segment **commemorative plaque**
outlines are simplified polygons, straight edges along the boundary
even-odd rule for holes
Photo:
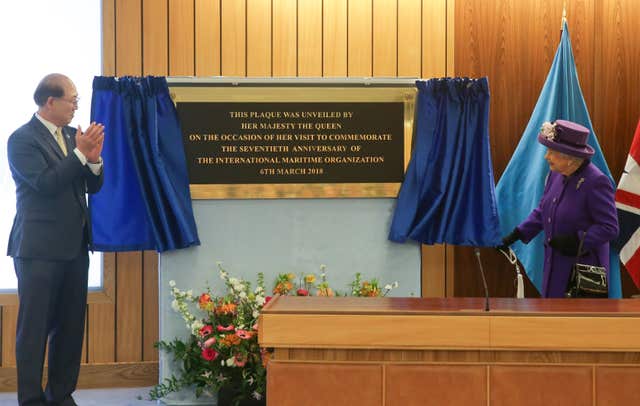
[[[272,85],[268,86],[225,86],[196,83],[169,83],[181,124],[192,197],[205,199],[228,198],[367,197],[396,197],[409,157],[413,126],[415,91],[414,86],[357,87]]]

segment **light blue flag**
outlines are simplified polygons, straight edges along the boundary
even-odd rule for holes
[[[567,22],[565,20],[560,42],[548,75],[528,124],[512,157],[496,187],[496,195],[502,235],[506,235],[525,219],[538,204],[543,192],[545,179],[549,171],[548,165],[544,158],[546,148],[537,142],[537,136],[543,122],[559,119],[569,120],[583,125],[590,130],[588,142],[595,150],[592,162],[614,182],[595,135],[584,98],[580,87],[569,35]],[[512,247],[536,288],[541,292],[543,279],[543,232],[527,244],[518,241]],[[609,296],[613,298],[621,297],[620,271],[618,254],[611,250],[610,265]]]

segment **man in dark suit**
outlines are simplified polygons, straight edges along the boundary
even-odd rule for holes
[[[50,74],[42,79],[33,96],[39,109],[29,122],[15,131],[8,140],[8,159],[12,176],[16,185],[16,214],[8,243],[8,255],[13,257],[18,282],[19,308],[16,339],[16,353],[18,384],[18,400],[20,405],[76,405],[71,395],[75,388],[80,367],[85,318],[89,264],[88,249],[91,243],[90,222],[85,193],[96,193],[104,182],[101,154],[105,130],[101,124],[92,123],[85,132],[68,126],[77,110],[78,94],[72,81],[62,74]],[[47,339],[49,344],[47,385],[44,391],[41,384]]]

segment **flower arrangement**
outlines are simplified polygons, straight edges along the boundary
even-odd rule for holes
[[[232,391],[232,404],[237,405],[245,399],[264,399],[266,387],[266,364],[269,358],[269,352],[260,348],[258,342],[258,327],[257,323],[261,308],[268,300],[264,294],[264,282],[262,274],[258,274],[257,286],[253,291],[249,282],[232,277],[218,264],[220,277],[226,286],[226,293],[220,296],[214,296],[210,288],[198,296],[194,296],[192,291],[183,291],[177,288],[174,281],[169,282],[173,298],[172,307],[176,312],[180,313],[190,332],[189,338],[185,341],[177,338],[170,342],[160,341],[156,345],[159,349],[173,354],[174,359],[183,363],[179,376],[172,376],[152,389],[149,396],[153,399],[158,399],[186,387],[195,387],[197,398],[205,392],[212,393],[226,389]],[[192,311],[193,306],[197,308],[198,317]]]
[[[551,141],[555,140],[556,134],[555,123],[548,122],[544,122],[541,127],[541,133],[546,139]]]
[[[216,297],[210,288],[200,295],[194,295],[192,290],[184,291],[177,288],[174,281],[169,282],[173,299],[172,308],[181,315],[191,335],[185,340],[176,338],[172,341],[161,341],[156,344],[157,348],[171,354],[182,366],[178,374],[167,378],[150,391],[151,399],[159,399],[187,387],[195,387],[195,393],[198,398],[204,393],[231,391],[231,402],[235,406],[246,400],[263,400],[266,394],[266,367],[271,353],[258,345],[258,319],[261,309],[271,298],[265,294],[263,273],[258,274],[256,287],[252,290],[251,284],[247,281],[230,276],[218,262],[220,276],[225,286],[225,293]],[[313,273],[297,275],[290,273],[282,273],[277,276],[272,290],[274,295],[321,296],[342,296],[329,286],[325,266],[321,265],[319,278]],[[377,279],[363,280],[360,273],[356,273],[347,295],[370,297],[387,295],[392,289],[398,286],[397,282],[381,287]]]

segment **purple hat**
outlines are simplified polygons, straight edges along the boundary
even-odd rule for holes
[[[590,132],[589,129],[579,124],[565,120],[557,120],[552,123],[547,122],[543,123],[540,133],[538,135],[538,141],[549,148],[568,155],[580,158],[590,158],[594,153],[594,149],[586,143]]]

